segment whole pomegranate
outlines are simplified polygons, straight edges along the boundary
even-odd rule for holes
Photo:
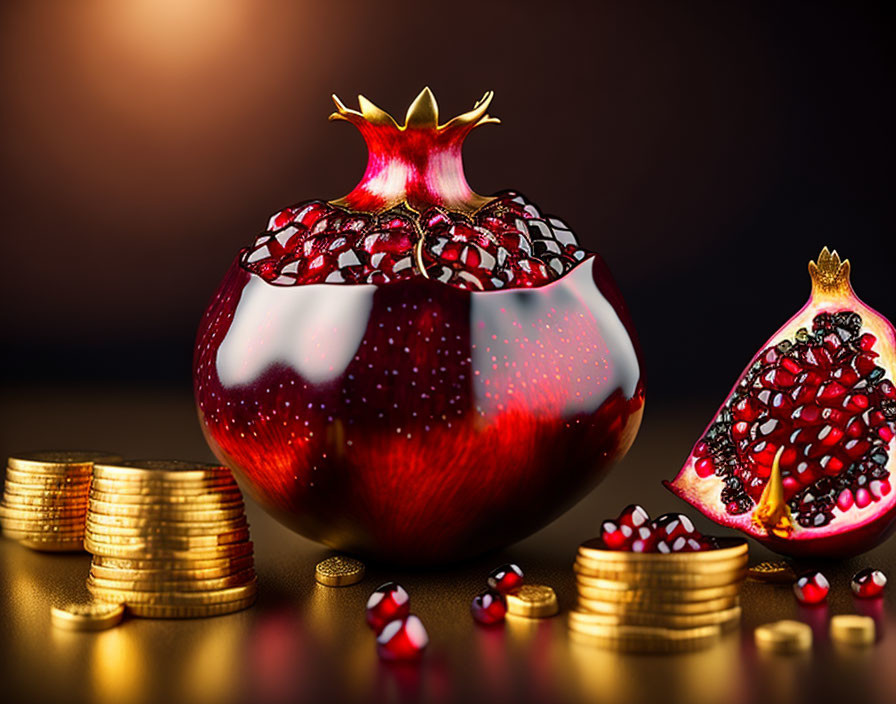
[[[250,492],[277,518],[304,535],[343,550],[403,562],[445,561],[474,555],[520,539],[557,516],[597,484],[612,463],[627,451],[639,427],[644,401],[640,353],[624,303],[601,258],[580,248],[568,227],[513,192],[485,198],[470,190],[462,170],[461,143],[474,126],[497,121],[487,115],[490,92],[469,112],[440,125],[435,97],[426,88],[410,107],[403,125],[360,96],[360,112],[346,108],[334,95],[337,111],[330,118],[349,121],[361,131],[370,152],[366,172],[357,187],[341,200],[301,202],[274,215],[267,230],[237,256],[200,324],[194,359],[195,393],[203,431],[216,456],[246,478]]]
[[[859,300],[849,284],[850,264],[824,247],[817,261],[808,264],[813,288],[808,303],[769,340],[745,370],[695,446],[681,471],[667,487],[718,523],[740,529],[782,554],[831,557],[855,555],[870,549],[887,537],[896,526],[896,495],[892,482],[892,443],[896,429],[896,389],[892,380],[896,353],[896,333],[888,320]]]

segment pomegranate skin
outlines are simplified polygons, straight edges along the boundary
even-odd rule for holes
[[[470,292],[422,278],[388,284],[273,286],[234,261],[200,323],[194,357],[194,389],[202,430],[215,455],[243,478],[250,494],[280,521],[307,537],[348,552],[400,563],[443,563],[477,555],[525,537],[552,520],[592,489],[632,444],[640,424],[644,402],[641,354],[625,305],[601,258],[592,254],[563,278],[539,288]]]

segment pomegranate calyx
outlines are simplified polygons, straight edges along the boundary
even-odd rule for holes
[[[814,260],[809,262],[808,268],[812,284],[813,296],[840,297],[853,294],[850,280],[850,263],[848,259],[842,261],[836,250],[830,251],[826,245],[819,254],[817,264]]]
[[[330,120],[346,120],[357,127],[368,146],[368,162],[364,175],[356,187],[344,197],[331,201],[332,205],[362,212],[382,212],[403,204],[415,212],[422,212],[433,205],[464,213],[473,213],[492,200],[474,192],[467,183],[463,169],[461,154],[464,139],[472,129],[483,124],[500,122],[486,113],[494,94],[490,90],[468,111],[440,125],[438,106],[432,92],[426,87],[409,107],[403,124],[399,125],[395,118],[362,96],[358,95],[360,111],[348,108],[336,95],[332,96],[337,109],[330,116]]]
[[[752,523],[758,529],[763,529],[768,533],[784,538],[788,537],[794,529],[794,523],[784,493],[783,480],[780,468],[780,459],[786,447],[782,446],[777,452],[773,460],[770,476],[763,490],[758,504],[752,515]]]

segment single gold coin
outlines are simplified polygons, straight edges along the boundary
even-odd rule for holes
[[[231,561],[227,566],[223,567],[192,569],[188,568],[166,569],[137,569],[113,568],[100,565],[95,562],[91,565],[90,574],[99,579],[150,584],[179,581],[190,582],[201,581],[213,579],[220,579],[254,569],[254,560],[251,556]]]
[[[128,536],[103,533],[87,528],[84,533],[92,542],[127,547],[169,548],[179,550],[213,548],[249,540],[249,532],[247,527],[241,527],[231,531],[206,535],[192,535],[144,534],[136,536]]]
[[[125,612],[123,603],[103,602],[93,602],[84,604],[69,604],[63,607],[51,607],[51,621],[54,626],[68,630],[83,631],[94,631],[107,629],[119,625]]]
[[[556,615],[559,610],[556,594],[551,587],[537,584],[524,584],[516,590],[505,595],[507,604],[507,613],[517,616],[521,616],[529,618],[542,618]]]
[[[1,517],[0,522],[4,528],[14,531],[34,531],[38,532],[53,531],[84,532],[84,518],[76,519],[70,519],[65,521],[59,520],[31,519],[16,519]]]
[[[114,558],[126,558],[141,560],[152,560],[173,561],[182,560],[197,561],[216,560],[226,558],[231,558],[253,554],[253,545],[249,541],[226,544],[214,547],[198,548],[174,548],[143,544],[137,545],[126,545],[98,542],[89,535],[85,535],[84,542],[85,548],[93,554]]]
[[[699,602],[705,602],[710,600],[737,596],[740,591],[740,583],[723,586],[686,590],[662,589],[632,589],[624,590],[595,588],[583,580],[587,578],[577,577],[577,591],[581,597],[601,601],[644,605]]]
[[[590,570],[574,564],[574,572],[584,583],[601,588],[625,590],[630,589],[700,589],[724,586],[741,583],[747,575],[745,569],[705,574],[689,574],[653,573],[635,574],[620,572],[605,572]]]
[[[114,462],[122,459],[119,455],[112,453],[89,451],[44,451],[40,452],[17,454],[8,458],[8,468],[21,471],[66,472],[79,468],[89,471],[96,462]]]
[[[742,613],[741,607],[737,606],[721,611],[690,615],[656,614],[637,612],[632,612],[624,614],[611,614],[595,613],[576,608],[569,613],[570,629],[574,623],[583,627],[593,624],[600,625],[634,625],[660,627],[675,629],[684,629],[705,626],[718,626],[724,631],[728,630],[739,625]]]
[[[81,510],[87,512],[87,496],[67,496],[61,497],[54,495],[35,494],[29,495],[21,495],[4,492],[3,502],[6,507],[22,510],[41,510],[45,511],[60,510]]]
[[[15,520],[43,520],[47,521],[60,520],[62,521],[78,519],[82,521],[86,518],[86,510],[77,509],[73,510],[64,508],[60,509],[51,508],[44,510],[37,508],[24,509],[7,506],[6,504],[0,504],[0,520],[7,518]]]
[[[748,554],[748,547],[745,540],[737,538],[717,538],[718,548],[696,552],[664,553],[640,553],[607,549],[601,539],[595,538],[582,543],[578,551],[579,555],[589,560],[608,565],[611,564],[638,568],[649,566],[658,569],[672,567],[679,568],[684,565],[712,564],[740,557]]]
[[[231,491],[238,491],[238,484],[231,478],[204,481],[200,482],[170,481],[133,481],[129,480],[117,481],[94,477],[92,481],[92,488],[97,491],[119,495],[165,495],[169,494],[190,495]]]
[[[90,483],[91,477],[90,472],[67,473],[63,474],[57,473],[42,473],[7,469],[6,480],[15,482],[19,484],[41,488],[46,487],[67,488],[71,487],[80,488]]]
[[[773,562],[767,561],[758,563],[752,566],[747,572],[747,577],[755,582],[765,582],[769,584],[793,584],[796,580],[796,573],[790,565],[783,560],[776,560]]]
[[[706,626],[687,629],[672,629],[644,626],[611,626],[592,629],[588,631],[570,630],[570,638],[575,642],[623,652],[644,653],[663,653],[686,652],[702,649],[714,644],[720,639],[721,629],[717,626]]]
[[[257,596],[253,594],[246,598],[238,600],[214,604],[202,605],[176,606],[135,603],[127,605],[127,613],[135,617],[152,618],[201,618],[227,614],[242,610],[253,605]]]
[[[41,486],[22,483],[10,480],[7,480],[4,486],[4,495],[18,495],[26,497],[51,497],[63,499],[70,497],[86,497],[89,485],[89,482],[84,482],[80,487],[75,485],[62,485],[57,487]]]
[[[121,537],[147,538],[186,537],[218,536],[232,533],[239,530],[248,529],[248,524],[244,516],[232,520],[213,523],[205,523],[185,522],[177,523],[156,521],[144,522],[131,526],[113,525],[106,523],[97,522],[93,514],[89,514],[86,518],[86,526],[89,531],[98,535]]]
[[[812,646],[812,630],[807,624],[792,620],[782,620],[757,627],[754,632],[754,637],[757,648],[763,651],[782,654],[790,654],[808,651]]]
[[[244,554],[206,559],[198,559],[191,557],[184,559],[142,559],[107,557],[99,555],[93,555],[92,568],[98,567],[113,570],[125,570],[143,573],[163,571],[175,571],[222,570],[233,571],[246,561],[254,561],[251,546]]]
[[[92,518],[97,521],[111,524],[132,525],[134,520],[149,521],[184,522],[209,522],[229,520],[245,515],[245,507],[242,501],[229,504],[221,504],[215,507],[193,509],[189,504],[177,505],[136,505],[112,504],[91,499],[89,506]]]
[[[213,509],[221,506],[242,503],[242,495],[238,490],[216,491],[193,494],[184,494],[170,493],[163,495],[143,495],[102,492],[91,488],[89,498],[91,502],[97,501],[116,505],[162,507],[181,507],[193,510],[204,510]]]
[[[853,646],[866,646],[874,643],[876,636],[875,622],[871,617],[859,615],[836,615],[831,618],[830,625],[830,634],[832,641],[841,644]]]
[[[206,592],[245,585],[254,581],[256,577],[254,569],[248,569],[234,574],[212,579],[175,579],[168,581],[161,581],[140,579],[134,580],[108,579],[99,577],[91,570],[89,584],[101,589],[127,591],[163,593],[172,592]]]
[[[353,585],[361,581],[365,574],[365,565],[360,561],[344,556],[332,556],[318,563],[315,568],[315,580],[322,585],[334,587]]]
[[[130,607],[133,603],[176,606],[211,605],[231,601],[244,599],[256,595],[257,585],[255,579],[237,586],[207,591],[139,591],[114,588],[105,588],[95,585],[89,577],[87,583],[87,589],[95,598],[103,600],[122,601]]]
[[[717,612],[729,609],[739,605],[739,597],[726,597],[699,602],[686,602],[682,603],[670,602],[657,602],[649,604],[637,603],[626,603],[615,601],[605,601],[583,597],[580,593],[578,602],[581,609],[598,613],[621,615],[635,614],[690,615],[703,614]]]
[[[152,478],[158,480],[169,479],[175,481],[195,481],[200,482],[207,479],[232,478],[232,473],[225,466],[189,462],[177,460],[126,460],[113,463],[95,463],[93,469],[94,477],[102,479],[126,479],[138,480]]]

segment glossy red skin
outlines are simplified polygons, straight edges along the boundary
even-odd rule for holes
[[[245,479],[251,494],[280,521],[306,536],[347,552],[403,563],[443,563],[477,555],[525,537],[562,513],[593,488],[633,442],[643,413],[644,391],[640,350],[622,299],[601,259],[594,255],[555,283],[540,288],[471,293],[422,278],[383,285],[274,287],[233,263],[200,324],[194,360],[194,385],[201,426],[215,455]],[[323,309],[326,326],[360,316],[364,329],[353,356],[341,331],[320,330],[321,344],[342,361],[315,383],[289,363],[269,364],[238,383],[222,379],[221,348],[231,329],[245,323],[239,304],[247,288],[263,287],[260,296],[302,296],[302,306],[286,314],[275,305],[261,311],[263,331],[294,331],[313,311]],[[266,349],[251,335],[236,341],[237,357],[249,364]],[[532,384],[506,394],[519,370],[531,374]],[[355,308],[359,295],[371,307],[362,316]],[[529,326],[527,315],[546,312]],[[526,331],[511,325],[526,318]]]

